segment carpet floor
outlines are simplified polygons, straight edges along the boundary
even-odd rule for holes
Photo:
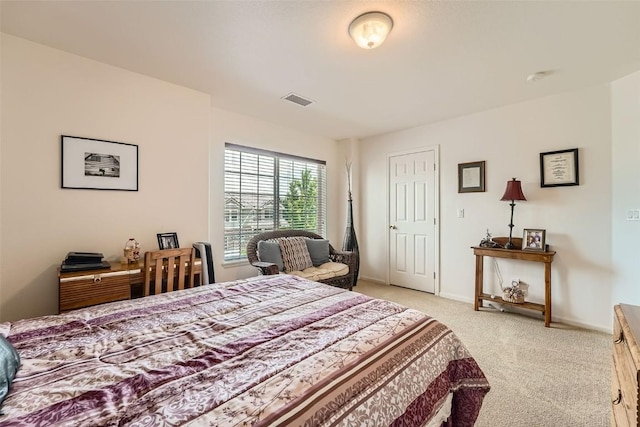
[[[426,313],[450,327],[466,346],[485,374],[492,388],[485,399],[476,426],[489,427],[597,427],[610,425],[610,385],[612,344],[611,335],[556,323],[545,329],[542,316],[536,318],[486,307],[475,313],[472,305],[408,289],[360,280],[354,291],[374,297],[393,301]]]

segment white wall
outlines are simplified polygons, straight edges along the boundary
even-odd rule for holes
[[[136,237],[144,250],[157,249],[156,232],[177,231],[181,247],[201,240],[213,242],[217,281],[254,276],[257,271],[245,263],[223,265],[223,159],[225,141],[327,161],[328,211],[327,233],[334,246],[341,247],[344,220],[340,215],[347,192],[343,188],[344,160],[338,153],[338,144],[332,140],[295,131],[245,116],[213,108],[208,95],[3,34],[2,41],[1,191],[0,286],[0,319],[9,320],[57,312],[57,269],[67,252],[76,250],[103,252],[107,260],[118,261],[128,237]],[[132,143],[139,146],[139,192],[130,192],[60,189],[60,138],[62,134]]]
[[[210,131],[210,99],[208,95],[3,34],[2,38],[1,157],[0,274],[0,319],[5,320],[55,313],[58,307],[57,268],[68,251],[100,251],[110,260],[119,260],[128,237],[136,237],[143,250],[157,249],[156,233],[176,231],[182,246],[209,238],[208,167]],[[139,145],[139,192],[60,189],[60,138],[62,134],[102,139]]]
[[[328,175],[328,237],[340,248],[345,227],[346,201],[345,157],[354,159],[354,211],[361,252],[361,276],[384,281],[387,269],[385,190],[387,153],[419,147],[440,145],[441,239],[441,295],[471,302],[473,291],[473,256],[469,247],[479,242],[488,227],[495,236],[508,234],[509,206],[499,200],[509,177],[521,178],[528,201],[516,204],[514,235],[520,236],[523,228],[547,228],[549,244],[559,252],[553,265],[553,318],[605,330],[610,328],[611,306],[619,301],[640,304],[635,264],[640,251],[635,244],[640,222],[625,221],[626,209],[640,208],[639,190],[635,176],[640,155],[639,72],[613,83],[611,92],[605,86],[541,99],[364,140],[336,142],[210,107],[208,95],[2,34],[0,149],[0,321],[57,312],[57,268],[67,252],[73,250],[102,251],[109,260],[117,260],[128,237],[138,238],[144,250],[156,248],[156,232],[177,231],[182,245],[207,238],[214,246],[218,281],[253,275],[256,271],[245,265],[222,265],[223,186],[221,169],[225,141],[326,160]],[[140,151],[140,192],[60,189],[60,134],[66,134],[138,144]],[[581,186],[565,188],[539,188],[539,152],[580,147]],[[457,194],[457,163],[487,160],[487,193]],[[531,285],[531,298],[542,300],[541,266],[500,260],[500,267],[506,280],[515,276]],[[492,265],[487,265],[485,282],[497,289]],[[173,196],[171,204],[156,201],[167,193]],[[457,219],[454,212],[465,208],[465,219]],[[190,221],[183,221],[187,210]]]
[[[627,221],[626,217],[628,209],[640,209],[640,181],[639,177],[640,153],[640,71],[611,83],[612,97],[613,150],[612,172],[612,236],[613,248],[612,255],[614,271],[614,286],[612,300],[613,304],[624,303],[640,305],[640,271],[637,266],[640,259],[640,221]]]
[[[528,200],[515,204],[514,236],[521,237],[523,228],[542,228],[547,230],[547,241],[557,253],[552,266],[553,319],[610,331],[612,306],[611,293],[613,278],[611,258],[611,125],[609,88],[602,86],[540,99],[363,140],[360,149],[364,220],[361,233],[367,236],[361,247],[361,276],[385,281],[388,264],[386,242],[387,231],[385,201],[380,192],[386,187],[386,161],[388,153],[418,147],[440,145],[440,201],[441,296],[472,302],[474,291],[474,258],[470,246],[478,244],[488,228],[494,236],[508,236],[509,203],[500,201],[508,180],[514,177],[522,181],[523,191]],[[540,188],[539,152],[576,148],[580,150],[580,186],[548,188]],[[501,259],[498,263],[504,279],[518,278],[531,286],[529,300],[542,302],[544,297],[543,265]],[[486,160],[486,192],[457,194],[457,164],[461,163]],[[496,275],[491,262],[485,261],[485,287],[498,294]],[[465,218],[456,218],[456,209],[465,209]]]
[[[210,223],[212,247],[216,261],[216,281],[225,281],[257,275],[257,270],[245,262],[223,264],[224,192],[223,181],[224,151],[225,143],[231,143],[326,161],[327,175],[327,236],[334,246],[340,248],[342,244],[342,229],[338,228],[340,223],[338,207],[346,193],[341,186],[341,177],[344,172],[344,159],[339,156],[338,144],[334,140],[303,133],[282,127],[247,116],[212,108],[212,134],[210,154],[210,186],[211,210]]]

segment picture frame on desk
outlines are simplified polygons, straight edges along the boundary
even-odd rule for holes
[[[526,250],[535,251],[545,252],[547,248],[546,241],[546,230],[542,229],[524,229],[524,232],[522,242],[522,250]]]
[[[157,233],[157,237],[159,248],[160,250],[169,249],[176,249],[180,247],[178,241],[177,233],[173,232],[168,233]]]

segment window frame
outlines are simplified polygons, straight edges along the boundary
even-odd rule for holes
[[[314,159],[230,143],[225,143],[225,152],[223,162],[223,188],[225,200],[223,206],[223,230],[224,262],[232,262],[246,259],[246,242],[257,233],[281,229],[296,228],[283,226],[282,221],[286,221],[283,216],[286,210],[281,206],[285,196],[290,194],[286,188],[295,180],[301,181],[304,171],[308,171],[315,184],[316,198],[316,211],[315,228],[300,227],[326,237],[327,201],[327,184],[326,161]],[[228,203],[232,199],[238,204],[233,213],[238,215],[235,221],[227,221],[230,211]],[[248,165],[247,172],[243,171],[243,155],[257,155],[255,166],[251,165],[251,160],[245,160]],[[273,159],[273,171],[260,171],[260,158],[269,164],[269,159]],[[272,178],[273,182],[270,196],[261,191],[261,185],[267,182],[267,178]],[[243,194],[250,201],[253,197],[257,200],[251,208],[245,209],[243,203]],[[270,198],[264,205],[265,209],[260,210],[260,197]],[[255,193],[243,190],[243,177],[247,182],[245,188],[254,187]],[[233,163],[233,152],[238,153],[238,159]],[[232,186],[237,186],[237,191],[230,191]],[[283,163],[290,169],[285,171]],[[255,223],[251,229],[250,224]],[[251,215],[256,219],[252,220]]]

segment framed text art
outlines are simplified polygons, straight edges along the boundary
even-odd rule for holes
[[[522,250],[545,251],[546,249],[546,230],[542,229],[524,229],[524,233],[522,243]]]
[[[138,146],[132,144],[71,136],[61,135],[61,187],[68,189],[86,189],[109,190],[138,191]]]
[[[540,171],[541,187],[570,186],[579,185],[579,169],[578,148],[540,153]]]
[[[458,164],[458,193],[477,192],[485,192],[485,161],[479,161],[477,162],[471,162]]]

